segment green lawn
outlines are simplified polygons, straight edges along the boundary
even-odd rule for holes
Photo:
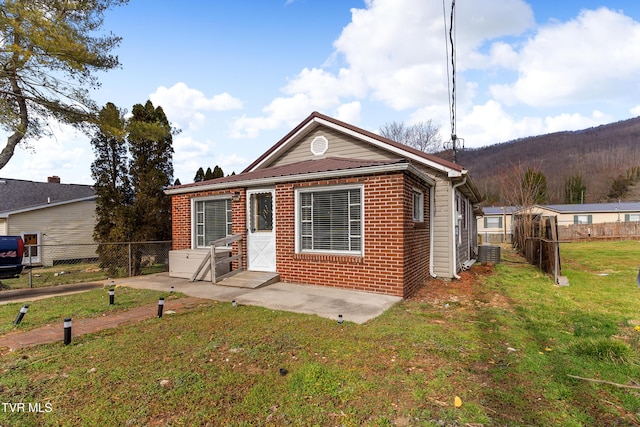
[[[130,274],[127,268],[121,268],[117,270],[115,275],[111,276],[107,270],[100,269],[98,263],[72,263],[46,267],[34,267],[31,273],[31,279],[29,269],[25,268],[19,277],[10,279],[3,279],[0,283],[0,288],[13,289],[30,288],[30,283],[33,288],[62,285],[66,284],[101,281],[111,277],[126,277]],[[141,268],[141,274],[151,274],[168,271],[168,265],[162,264],[156,264]]]
[[[397,304],[377,319],[363,325],[259,308],[216,303],[187,312],[86,336],[66,347],[59,343],[0,355],[0,390],[4,404],[0,412],[0,425],[23,426],[193,426],[208,425],[257,426],[393,426],[532,426],[631,426],[640,423],[640,390],[568,377],[576,376],[630,386],[640,383],[639,347],[640,293],[636,281],[640,241],[562,244],[562,268],[571,285],[567,287],[554,286],[552,280],[503,247],[503,261],[491,272],[479,265],[457,282],[432,281],[417,297]],[[41,412],[10,411],[19,402]],[[18,308],[12,312],[0,317],[1,322],[12,322]],[[465,286],[471,278],[477,282],[471,287]]]

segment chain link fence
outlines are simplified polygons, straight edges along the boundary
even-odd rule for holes
[[[12,289],[47,286],[104,280],[110,278],[128,277],[169,271],[169,253],[172,241],[153,241],[148,242],[100,243],[25,246],[25,252],[23,260],[24,269],[20,277],[12,279],[4,279],[0,282],[3,289],[8,288]]]

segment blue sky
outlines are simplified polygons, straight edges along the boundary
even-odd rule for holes
[[[130,111],[133,105],[148,100],[163,107],[170,121],[183,131],[174,138],[174,175],[184,183],[191,182],[198,167],[221,166],[226,173],[243,169],[314,110],[375,132],[385,123],[393,120],[413,123],[430,119],[440,127],[443,140],[450,137],[443,8],[442,1],[406,0],[262,0],[189,1],[133,0],[129,4],[106,13],[105,28],[124,39],[116,51],[123,67],[101,75],[102,88],[93,94],[99,104],[111,102]],[[640,116],[640,3],[636,0],[533,1],[511,0],[456,1],[457,100],[456,131],[468,147],[478,147],[538,134],[589,127]],[[63,126],[52,124],[54,138],[43,138],[19,149],[7,166],[0,171],[2,177],[41,181],[58,174],[65,183],[92,183],[89,166],[94,159],[88,137]]]

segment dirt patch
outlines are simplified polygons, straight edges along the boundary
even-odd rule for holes
[[[495,265],[491,264],[474,264],[469,270],[459,273],[460,279],[430,279],[412,296],[408,300],[421,303],[427,303],[436,306],[450,304],[455,304],[461,306],[471,306],[485,308],[495,308],[510,309],[511,305],[508,299],[496,291],[487,290],[484,284],[484,279],[489,276],[494,274]]]

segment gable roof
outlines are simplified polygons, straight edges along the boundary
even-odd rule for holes
[[[38,182],[14,179],[0,178],[0,216],[6,216],[10,214],[38,209],[79,201],[92,200],[96,198],[95,191],[92,186],[75,184],[66,184],[43,182]]]
[[[166,194],[171,195],[200,191],[213,190],[237,187],[268,185],[278,183],[314,179],[331,178],[343,175],[348,176],[407,170],[419,176],[433,186],[433,180],[418,170],[404,159],[378,160],[363,160],[334,157],[326,158],[309,160],[246,172],[230,176],[172,187],[166,190]]]
[[[243,172],[253,171],[267,167],[281,154],[318,126],[323,125],[356,138],[366,143],[396,154],[400,157],[412,160],[454,176],[458,176],[468,173],[459,165],[448,161],[368,131],[317,112],[313,112],[297,126],[247,167]]]

